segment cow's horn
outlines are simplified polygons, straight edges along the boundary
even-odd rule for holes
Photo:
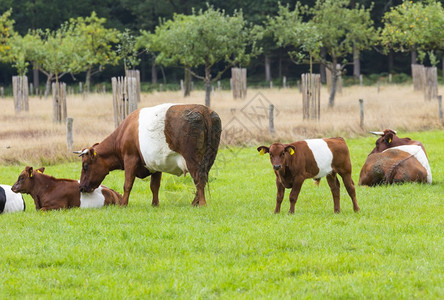
[[[74,154],[79,154],[79,156],[82,156],[88,153],[88,149],[89,148],[85,149],[82,151],[83,150],[77,151],[73,151]]]
[[[369,132],[375,135],[379,135],[382,136],[385,134],[382,132],[371,131]]]

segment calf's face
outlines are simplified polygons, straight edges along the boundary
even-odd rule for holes
[[[291,145],[286,145],[279,143],[273,143],[270,147],[262,146],[258,147],[257,150],[261,155],[265,155],[263,154],[268,153],[270,154],[270,160],[274,170],[277,171],[281,169],[282,167],[286,165],[286,160],[289,159],[289,156],[294,154],[295,147]]]
[[[32,167],[27,166],[20,174],[17,180],[13,186],[12,186],[11,190],[16,193],[30,193],[34,185],[34,183],[33,172],[34,172]],[[41,169],[37,169],[37,172],[43,173],[44,172],[44,168],[39,168]]]
[[[83,150],[80,155],[82,156],[82,169],[79,188],[80,192],[84,192],[89,193],[100,186],[101,183],[109,172],[106,164],[101,156],[97,154],[93,147]]]

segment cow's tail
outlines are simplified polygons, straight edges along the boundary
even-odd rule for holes
[[[391,166],[391,167],[385,175],[384,183],[387,184],[392,184],[394,180],[394,178],[396,174],[396,169],[404,162],[412,157],[414,157],[414,154],[411,154],[411,155],[399,161]]]
[[[206,143],[205,148],[204,155],[199,165],[198,175],[201,182],[199,183],[205,186],[208,181],[208,175],[211,168],[215,160],[219,146],[220,139],[222,128],[221,120],[217,113],[213,111],[208,111],[208,114],[203,115],[204,123],[204,127],[203,129]]]

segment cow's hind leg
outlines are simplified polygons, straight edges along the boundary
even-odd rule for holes
[[[360,210],[360,209],[357,202],[356,195],[355,186],[351,176],[351,174],[340,174],[341,176],[346,189],[351,199],[353,204],[353,208],[355,212],[361,211]]]
[[[153,197],[152,202],[152,206],[158,206],[159,204],[159,199],[158,194],[160,186],[161,179],[162,173],[160,172],[156,172],[151,175],[150,188],[152,192]]]
[[[328,184],[329,184],[332,193],[334,204],[334,212],[336,213],[340,213],[340,186],[339,181],[337,177],[335,172],[332,173],[326,176]]]

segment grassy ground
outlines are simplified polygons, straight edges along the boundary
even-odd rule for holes
[[[351,201],[342,186],[341,215],[334,214],[332,198],[325,179],[318,188],[310,181],[305,182],[294,215],[288,215],[288,190],[280,215],[274,215],[275,196],[274,175],[267,157],[259,156],[254,148],[234,148],[221,150],[212,171],[207,207],[199,208],[190,207],[194,189],[189,176],[185,178],[164,175],[161,187],[160,207],[152,209],[148,180],[137,180],[127,208],[111,207],[101,209],[36,212],[31,197],[24,195],[28,210],[23,213],[0,215],[1,261],[0,298],[118,299],[125,298],[248,298],[331,298],[335,299],[358,298],[402,298],[436,299],[444,297],[444,240],[443,202],[444,188],[444,130],[407,134],[423,142],[428,153],[434,180],[432,185],[409,184],[371,188],[357,187],[358,202],[361,208],[359,214],[353,213]],[[360,169],[376,138],[348,139],[354,169],[353,178],[357,183]],[[45,172],[57,177],[78,178],[81,166],[78,162],[49,166]],[[2,183],[12,184],[24,166],[0,166]],[[123,172],[114,170],[103,183],[122,192]]]

